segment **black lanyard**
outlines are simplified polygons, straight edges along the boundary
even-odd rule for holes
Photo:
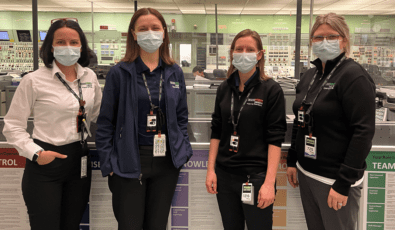
[[[324,81],[316,96],[314,97],[313,101],[310,106],[306,112],[306,114],[308,114],[309,115],[311,111],[316,100],[323,89],[328,81],[329,81],[332,76],[334,72],[338,67],[346,58],[345,55],[337,64],[332,70],[328,76]],[[312,80],[309,85],[307,92],[303,100],[302,101],[301,110],[303,106],[303,104],[305,104],[308,94],[316,78],[318,71],[319,70],[317,70]]]
[[[79,123],[79,118],[81,119],[81,123],[76,126],[81,125],[81,143],[83,146],[85,142],[84,138],[84,134],[85,130],[83,129],[88,129],[88,127],[85,127],[84,123],[82,121],[85,117],[85,107],[84,109],[85,102],[83,99],[83,97],[80,79],[78,79],[79,97],[78,96],[74,91],[64,80],[60,75],[59,73],[55,73],[58,78],[63,84],[75,97],[78,101],[80,106],[79,111],[79,113],[77,117],[77,123]],[[77,127],[77,131],[78,133],[78,129]]]
[[[161,73],[160,81],[159,86],[159,105],[157,106],[156,106],[152,103],[152,99],[150,91],[148,85],[147,80],[144,73],[142,73],[142,75],[144,82],[148,95],[150,103],[150,115],[153,115],[154,109],[157,108],[158,108],[157,113],[158,111],[157,120],[157,125],[158,133],[161,133],[162,126],[165,124],[165,116],[160,107],[160,100],[161,102],[162,92],[163,74]]]
[[[246,97],[246,98],[241,107],[238,114],[237,123],[235,123],[234,118],[234,93],[232,90],[231,107],[231,116],[233,128],[234,134],[235,136],[237,133],[237,126],[239,122],[240,116],[245,104],[246,104],[248,100],[250,95],[252,92],[254,88],[254,86],[249,92]]]
[[[64,80],[59,74],[60,73],[56,73],[56,75],[58,78],[63,84],[75,97],[79,102],[80,106],[80,111],[81,109],[83,113],[84,112],[84,108],[85,102],[83,99],[82,89],[81,86],[80,79],[78,79],[79,96],[78,98],[77,94],[71,88]]]

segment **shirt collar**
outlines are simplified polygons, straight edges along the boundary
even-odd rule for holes
[[[339,56],[334,59],[330,60],[327,61],[325,65],[325,72],[328,73],[332,70],[341,59],[344,55],[345,57],[345,52],[344,52],[339,55]],[[311,62],[311,63],[315,65],[316,66],[318,71],[321,72],[322,72],[323,67],[322,66],[322,61],[318,58]]]
[[[140,56],[138,56],[135,61],[136,66],[136,70],[138,74],[140,74],[144,72],[150,72],[150,70],[145,64],[142,60]],[[155,68],[155,70],[159,67],[163,69],[164,69],[165,64],[160,57],[159,60],[158,67]]]
[[[236,71],[235,78],[235,86],[238,87],[239,87],[240,78],[238,72],[239,71]],[[257,73],[257,69],[253,74],[244,84],[246,87],[256,75]]]
[[[59,73],[62,78],[66,80],[65,76],[61,71],[54,60],[52,64],[52,76],[57,78],[56,73]],[[77,79],[81,79],[86,73],[87,75],[87,70],[84,68],[78,63],[76,63],[76,65]]]

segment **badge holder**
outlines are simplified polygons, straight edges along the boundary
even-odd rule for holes
[[[166,138],[165,134],[161,134],[161,131],[158,131],[158,134],[154,136],[153,157],[162,157],[166,156]]]
[[[308,158],[315,159],[317,159],[317,138],[312,135],[312,123],[313,122],[309,121],[310,123],[308,127],[309,129],[309,135],[305,135],[305,147],[304,156]]]
[[[235,131],[232,136],[231,134],[230,143],[230,147],[229,151],[237,153],[238,151],[240,138],[239,134],[238,136],[236,131]]]
[[[250,177],[248,174],[248,180],[247,182],[242,184],[242,189],[241,200],[244,204],[253,205],[254,205],[254,187],[252,183],[249,183],[249,179]]]
[[[153,110],[150,110],[150,114],[147,115],[147,126],[146,131],[149,132],[156,132],[157,122],[157,118],[156,114],[153,114]]]

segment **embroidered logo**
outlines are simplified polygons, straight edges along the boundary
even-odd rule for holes
[[[179,82],[170,81],[171,86],[174,88],[180,89],[179,88]]]
[[[85,83],[81,83],[81,88],[92,88],[93,87],[91,82],[83,82]]]
[[[256,99],[250,99],[252,98],[248,99],[247,104],[248,105],[253,105],[257,106],[262,107],[263,104],[263,100],[258,98]]]
[[[326,83],[323,89],[330,90],[334,89],[335,85],[335,83]]]

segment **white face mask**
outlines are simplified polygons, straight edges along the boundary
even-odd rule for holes
[[[335,59],[337,57],[341,54],[340,45],[340,40],[337,40],[337,42],[328,42],[325,38],[324,41],[320,42],[313,42],[312,46],[313,52],[323,63],[325,63],[329,60]]]
[[[140,32],[136,33],[137,37],[137,42],[140,47],[145,51],[149,53],[153,53],[157,50],[159,49],[163,42],[163,31],[153,31],[149,30],[149,31]]]
[[[257,55],[259,52],[257,53],[233,53],[233,59],[232,63],[239,71],[243,73],[247,73],[253,69],[256,65],[258,61],[257,59]]]
[[[64,66],[71,66],[73,65],[79,60],[81,52],[80,53],[81,47],[67,46],[53,46],[54,51],[53,53],[54,57],[58,62]]]

